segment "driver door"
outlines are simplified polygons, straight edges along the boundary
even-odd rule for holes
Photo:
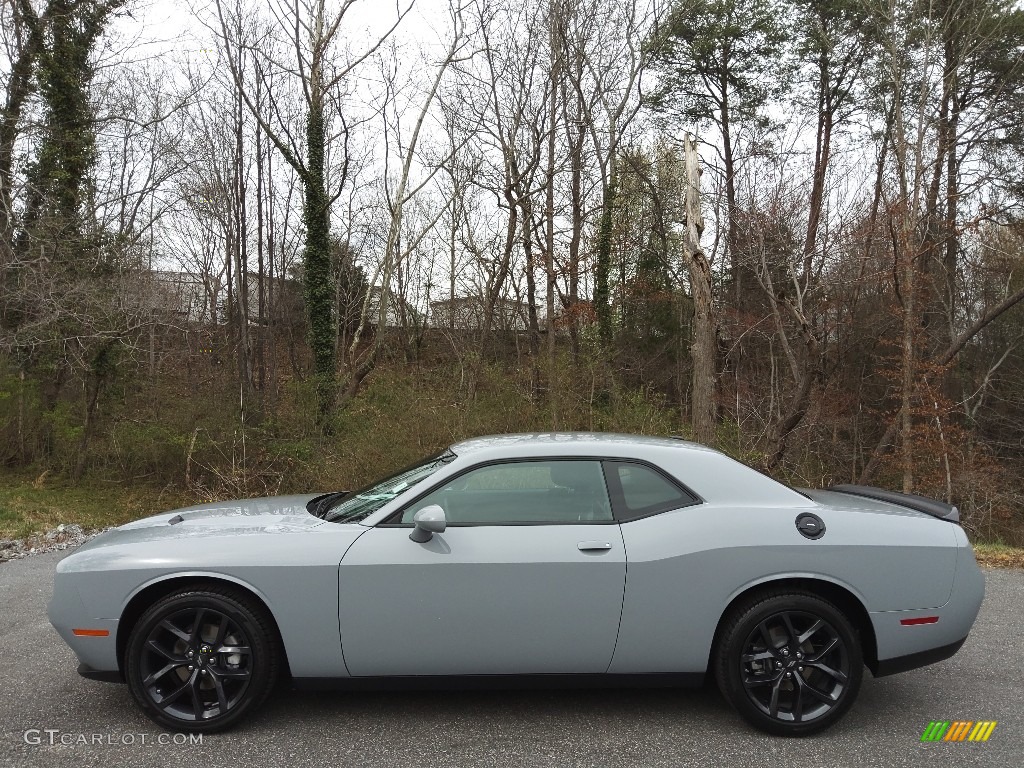
[[[605,673],[613,655],[622,606],[626,566],[622,535],[613,517],[600,461],[550,459],[489,464],[469,470],[423,496],[393,518],[362,535],[347,552],[340,565],[340,633],[345,662],[352,676],[521,674],[530,673]],[[445,509],[447,529],[421,544],[409,539],[413,514],[432,503]]]

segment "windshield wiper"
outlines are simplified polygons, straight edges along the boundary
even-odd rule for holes
[[[332,505],[344,497],[350,495],[350,491],[339,491],[326,494],[311,500],[307,506],[307,510],[316,517],[322,519],[329,510]]]

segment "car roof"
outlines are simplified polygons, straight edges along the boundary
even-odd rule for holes
[[[472,438],[452,445],[450,450],[460,457],[479,453],[500,454],[505,456],[550,454],[554,452],[582,455],[617,455],[630,454],[654,448],[719,453],[705,446],[678,438],[612,433],[590,432],[549,432],[494,435]]]
[[[451,445],[451,450],[459,458],[451,464],[454,472],[472,465],[509,460],[556,458],[602,458],[644,461],[652,463],[675,477],[705,501],[751,506],[817,506],[813,501],[786,486],[715,449],[676,438],[595,432],[552,432],[482,436]]]

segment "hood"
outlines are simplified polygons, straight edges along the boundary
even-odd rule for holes
[[[298,495],[235,500],[198,505],[169,511],[131,522],[101,534],[82,545],[80,551],[105,546],[164,540],[219,536],[232,537],[265,534],[286,534],[303,532],[324,524],[324,521],[307,512],[306,504],[319,494]]]
[[[215,526],[246,526],[266,524],[283,525],[299,525],[306,529],[310,521],[317,525],[323,522],[307,512],[307,503],[319,494],[295,495],[232,500],[191,506],[170,511],[122,525],[116,530],[131,530],[169,524],[181,525],[185,524]]]

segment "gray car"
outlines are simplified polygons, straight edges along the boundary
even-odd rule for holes
[[[282,676],[297,687],[363,688],[371,686],[538,683],[548,685],[698,684],[711,674],[739,714],[760,730],[788,736],[814,733],[835,722],[855,702],[865,665],[877,677],[947,659],[961,647],[980,609],[985,583],[954,507],[930,499],[857,486],[840,486],[826,491],[794,490],[709,448],[679,440],[608,434],[558,433],[470,439],[361,491],[222,502],[168,512],[121,526],[86,543],[58,564],[49,620],[78,656],[82,676],[125,683],[146,715],[169,729],[207,732],[223,729],[252,713]]]

